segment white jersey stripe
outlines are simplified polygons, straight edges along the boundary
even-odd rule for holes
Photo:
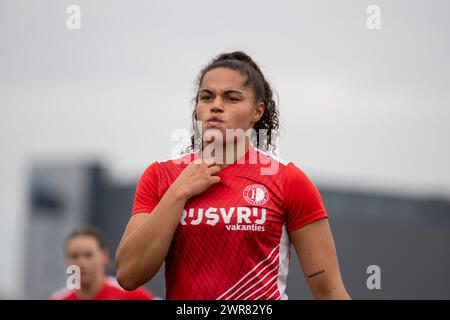
[[[278,255],[277,254],[272,262],[271,262],[262,269],[255,275],[243,285],[234,291],[231,295],[224,299],[227,300],[229,299],[237,293],[248,284],[256,278],[266,269],[275,262],[277,261],[278,257]],[[263,279],[274,270],[278,268],[278,263],[275,268],[268,272],[261,280]],[[251,288],[260,282],[257,282],[250,287]],[[242,294],[235,298],[236,299],[238,299],[243,293]],[[244,293],[248,291],[250,289],[247,289]]]
[[[262,279],[263,280],[270,274],[274,271],[277,270],[278,266],[277,264],[274,268],[268,272],[265,276],[260,279],[250,287],[248,288],[238,296],[235,299],[237,300],[238,299],[247,292],[255,286],[261,283],[263,283]],[[249,299],[248,298],[249,297],[261,289],[258,289],[258,290],[252,293],[243,300]],[[257,277],[256,275],[254,278]]]
[[[216,299],[217,300],[221,299],[232,290],[236,287],[248,276],[256,269],[262,264],[266,261],[269,260],[272,255],[276,250],[279,246],[278,244],[270,253],[267,258],[266,258],[260,262],[251,270],[243,277],[230,288]]]
[[[282,229],[282,234],[280,239],[279,262],[279,267],[280,265],[278,276],[277,283],[280,294],[282,300],[287,300],[288,298],[287,294],[285,293],[287,278],[289,270],[290,254],[290,247],[291,243],[288,234],[286,224],[283,224]]]
[[[253,300],[258,300],[266,294],[273,288],[276,283],[276,280],[269,288],[269,289],[255,299]],[[273,291],[276,292],[276,291],[277,290]],[[273,293],[272,294],[273,296]]]
[[[249,293],[251,294],[244,298],[243,299],[243,300],[247,300],[252,296],[254,295],[269,284],[270,283],[276,278],[276,275],[271,278],[258,289],[256,291]],[[270,274],[271,273],[267,273],[261,280],[262,280]],[[278,266],[277,267],[271,270],[271,272],[275,270]],[[258,282],[253,285],[259,284],[262,282]],[[276,284],[276,280],[274,283]]]
[[[280,291],[276,290],[275,290],[270,296],[265,299],[268,300],[276,293]]]

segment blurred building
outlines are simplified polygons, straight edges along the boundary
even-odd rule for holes
[[[386,194],[371,194],[360,191],[333,189],[318,185],[328,211],[340,262],[342,275],[349,294],[355,299],[450,299],[450,202],[439,199],[421,199],[393,196]],[[74,227],[87,224],[94,225],[104,233],[113,258],[117,246],[129,218],[137,179],[128,184],[120,185],[111,183],[105,169],[98,163],[65,164],[41,163],[33,167],[30,188],[30,200],[27,238],[26,275],[26,298],[45,299],[51,292],[65,285],[66,277],[63,256],[63,239]],[[291,247],[291,260],[287,291],[290,299],[310,299],[311,296],[293,247]],[[369,290],[367,286],[367,268],[371,265],[378,265],[381,271],[381,289]],[[163,268],[147,286],[157,295],[164,297]],[[108,273],[115,273],[112,266]]]

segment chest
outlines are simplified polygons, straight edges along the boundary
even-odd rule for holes
[[[259,231],[266,230],[269,225],[276,225],[285,223],[285,216],[283,210],[283,201],[281,191],[277,184],[269,179],[255,179],[250,175],[230,175],[223,176],[220,183],[211,187],[201,194],[189,200],[185,205],[180,223],[181,227],[193,226],[211,228],[229,231]]]

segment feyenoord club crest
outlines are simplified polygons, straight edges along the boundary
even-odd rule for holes
[[[267,202],[269,198],[269,194],[267,189],[262,185],[258,184],[254,184],[247,186],[244,190],[243,194],[243,198],[250,204],[255,205],[263,205]]]

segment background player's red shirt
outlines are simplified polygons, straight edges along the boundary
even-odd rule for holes
[[[232,164],[228,165],[220,171],[221,182],[211,187],[199,195],[190,199],[186,204],[165,262],[166,299],[288,299],[285,292],[290,256],[290,242],[288,234],[327,215],[324,205],[318,190],[306,175],[292,163],[284,163],[270,154],[263,152],[252,146],[243,158]],[[152,163],[145,171],[141,177],[136,190],[132,214],[152,211],[169,187],[189,162],[200,157],[198,151],[183,156],[178,159]]]
[[[131,291],[126,291],[119,286],[115,279],[111,277],[106,277],[104,281],[102,286],[98,293],[90,300],[154,300],[155,298],[151,292],[144,288],[139,288],[135,290]],[[76,290],[63,289],[58,292],[53,293],[50,297],[50,300],[80,300],[76,293]]]

